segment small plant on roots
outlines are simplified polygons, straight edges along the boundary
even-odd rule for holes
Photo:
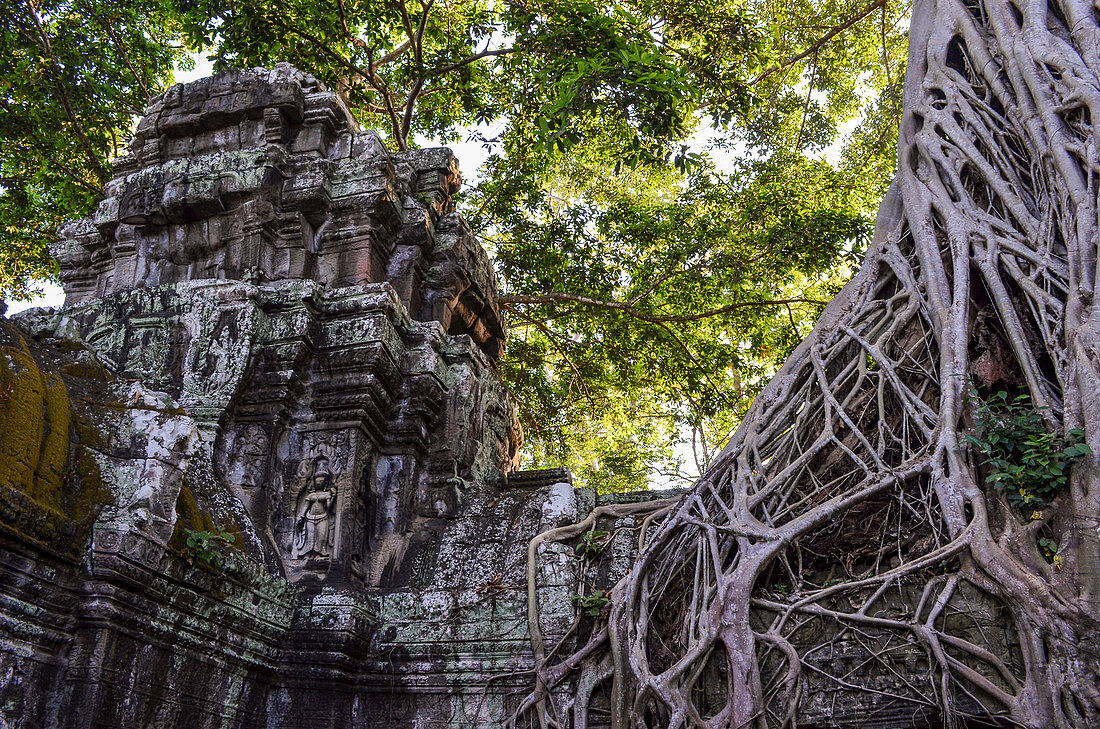
[[[1045,559],[1057,568],[1061,568],[1061,557],[1057,554],[1059,549],[1059,545],[1057,541],[1049,537],[1044,536],[1039,538],[1038,543],[1041,553]]]
[[[1084,431],[1072,428],[1064,437],[1050,430],[1042,417],[1042,408],[1031,407],[1029,396],[1021,395],[1010,399],[1008,393],[1001,391],[984,400],[972,389],[972,397],[978,401],[976,431],[964,438],[983,458],[982,465],[988,469],[986,480],[1005,496],[1011,505],[1023,512],[1045,509],[1067,485],[1069,468],[1074,459],[1092,452],[1084,440]]]
[[[598,555],[606,546],[610,540],[610,533],[606,530],[592,529],[584,533],[575,549],[577,555],[583,557],[592,557]]]
[[[572,595],[572,600],[575,606],[590,616],[595,617],[599,616],[602,610],[610,601],[610,597],[607,591],[601,590],[595,590],[588,595],[576,594]]]

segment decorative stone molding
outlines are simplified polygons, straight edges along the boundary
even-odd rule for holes
[[[493,271],[467,225],[454,213],[451,197],[461,185],[455,158],[448,149],[428,149],[390,154],[374,131],[361,131],[340,99],[312,77],[283,64],[273,69],[236,70],[169,89],[151,100],[127,154],[116,161],[104,200],[91,217],[63,226],[54,253],[60,263],[68,305],[93,297],[183,281],[212,279],[262,282],[309,279],[329,289],[389,281],[414,319],[438,321],[449,334],[469,334],[492,359],[498,358],[505,342]]]

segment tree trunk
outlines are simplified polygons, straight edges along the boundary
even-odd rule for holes
[[[1004,0],[919,0],[914,4],[897,176],[880,209],[876,232],[864,265],[754,404],[715,464],[663,523],[614,594],[610,646],[627,657],[616,661],[616,726],[793,727],[810,665],[816,682],[873,691],[839,675],[823,676],[814,655],[842,635],[869,641],[868,654],[889,672],[889,656],[921,648],[930,660],[924,677],[902,677],[897,699],[919,705],[929,687],[947,726],[964,714],[980,714],[1025,727],[1100,727],[1100,466],[1092,453],[1074,459],[1068,486],[1045,509],[1021,509],[985,480],[991,473],[964,438],[974,427],[974,393],[1024,395],[1056,434],[1081,428],[1093,454],[1100,453],[1100,300],[1096,299],[1098,146],[1091,120],[1100,110],[1100,10],[1079,0],[1015,3]],[[704,701],[704,683],[728,681],[723,702]],[[716,654],[725,657],[726,671],[707,671]],[[975,629],[980,610],[999,618]],[[1004,622],[999,640],[983,634]]]

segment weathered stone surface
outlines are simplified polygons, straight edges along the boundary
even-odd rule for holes
[[[136,423],[150,454],[139,472],[118,474],[119,483],[161,483],[154,464],[170,465],[192,451],[191,438],[200,437],[215,489],[196,495],[217,519],[239,523],[250,555],[297,582],[387,587],[400,583],[423,535],[439,528],[437,520],[455,516],[471,485],[502,483],[518,445],[519,433],[513,408],[490,360],[465,336],[445,335],[437,321],[419,322],[409,317],[388,282],[327,290],[312,280],[263,284],[210,280],[165,285],[81,301],[58,313],[25,316],[24,325],[46,340],[63,330],[81,331],[89,348],[120,377],[135,381],[125,399],[162,397],[159,412],[175,408],[187,416]],[[106,430],[131,440],[127,427],[112,423]],[[163,506],[130,506],[153,510],[153,518],[162,519]],[[135,486],[123,501],[144,498]]]
[[[284,64],[272,69],[236,70],[173,88],[152,99],[127,155],[118,160],[105,198],[92,217],[63,226],[54,253],[61,264],[68,304],[112,293],[190,280],[223,279],[259,282],[308,279],[332,288],[390,281],[405,308],[419,321],[437,321],[451,334],[468,333],[491,358],[499,357],[504,338],[493,271],[485,254],[450,202],[460,183],[455,157],[448,149],[425,149],[396,154],[387,152],[375,132],[361,131],[339,98],[313,78]]]

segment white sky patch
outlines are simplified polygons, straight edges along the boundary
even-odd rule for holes
[[[413,135],[412,144],[422,147],[449,147],[457,158],[464,186],[476,185],[482,178],[482,168],[488,158],[495,151],[493,143],[503,132],[508,120],[501,118],[490,124],[482,124],[463,128],[458,131],[459,139],[448,144],[436,139]]]
[[[707,154],[713,162],[717,171],[724,174],[731,174],[737,162],[754,156],[742,140],[731,141],[729,132],[714,128],[709,119],[703,118],[694,132],[685,142],[691,152]],[[862,117],[858,116],[838,126],[835,140],[817,156],[835,166],[839,164],[844,146],[861,121]]]
[[[198,79],[213,75],[213,65],[212,61],[205,57],[198,54],[193,54],[194,67],[190,70],[184,70],[178,67],[174,71],[175,83],[189,83]]]
[[[49,282],[42,282],[37,285],[42,290],[39,295],[28,301],[13,301],[5,299],[7,306],[7,317],[35,307],[58,307],[62,305],[64,298],[64,293],[59,285]]]

